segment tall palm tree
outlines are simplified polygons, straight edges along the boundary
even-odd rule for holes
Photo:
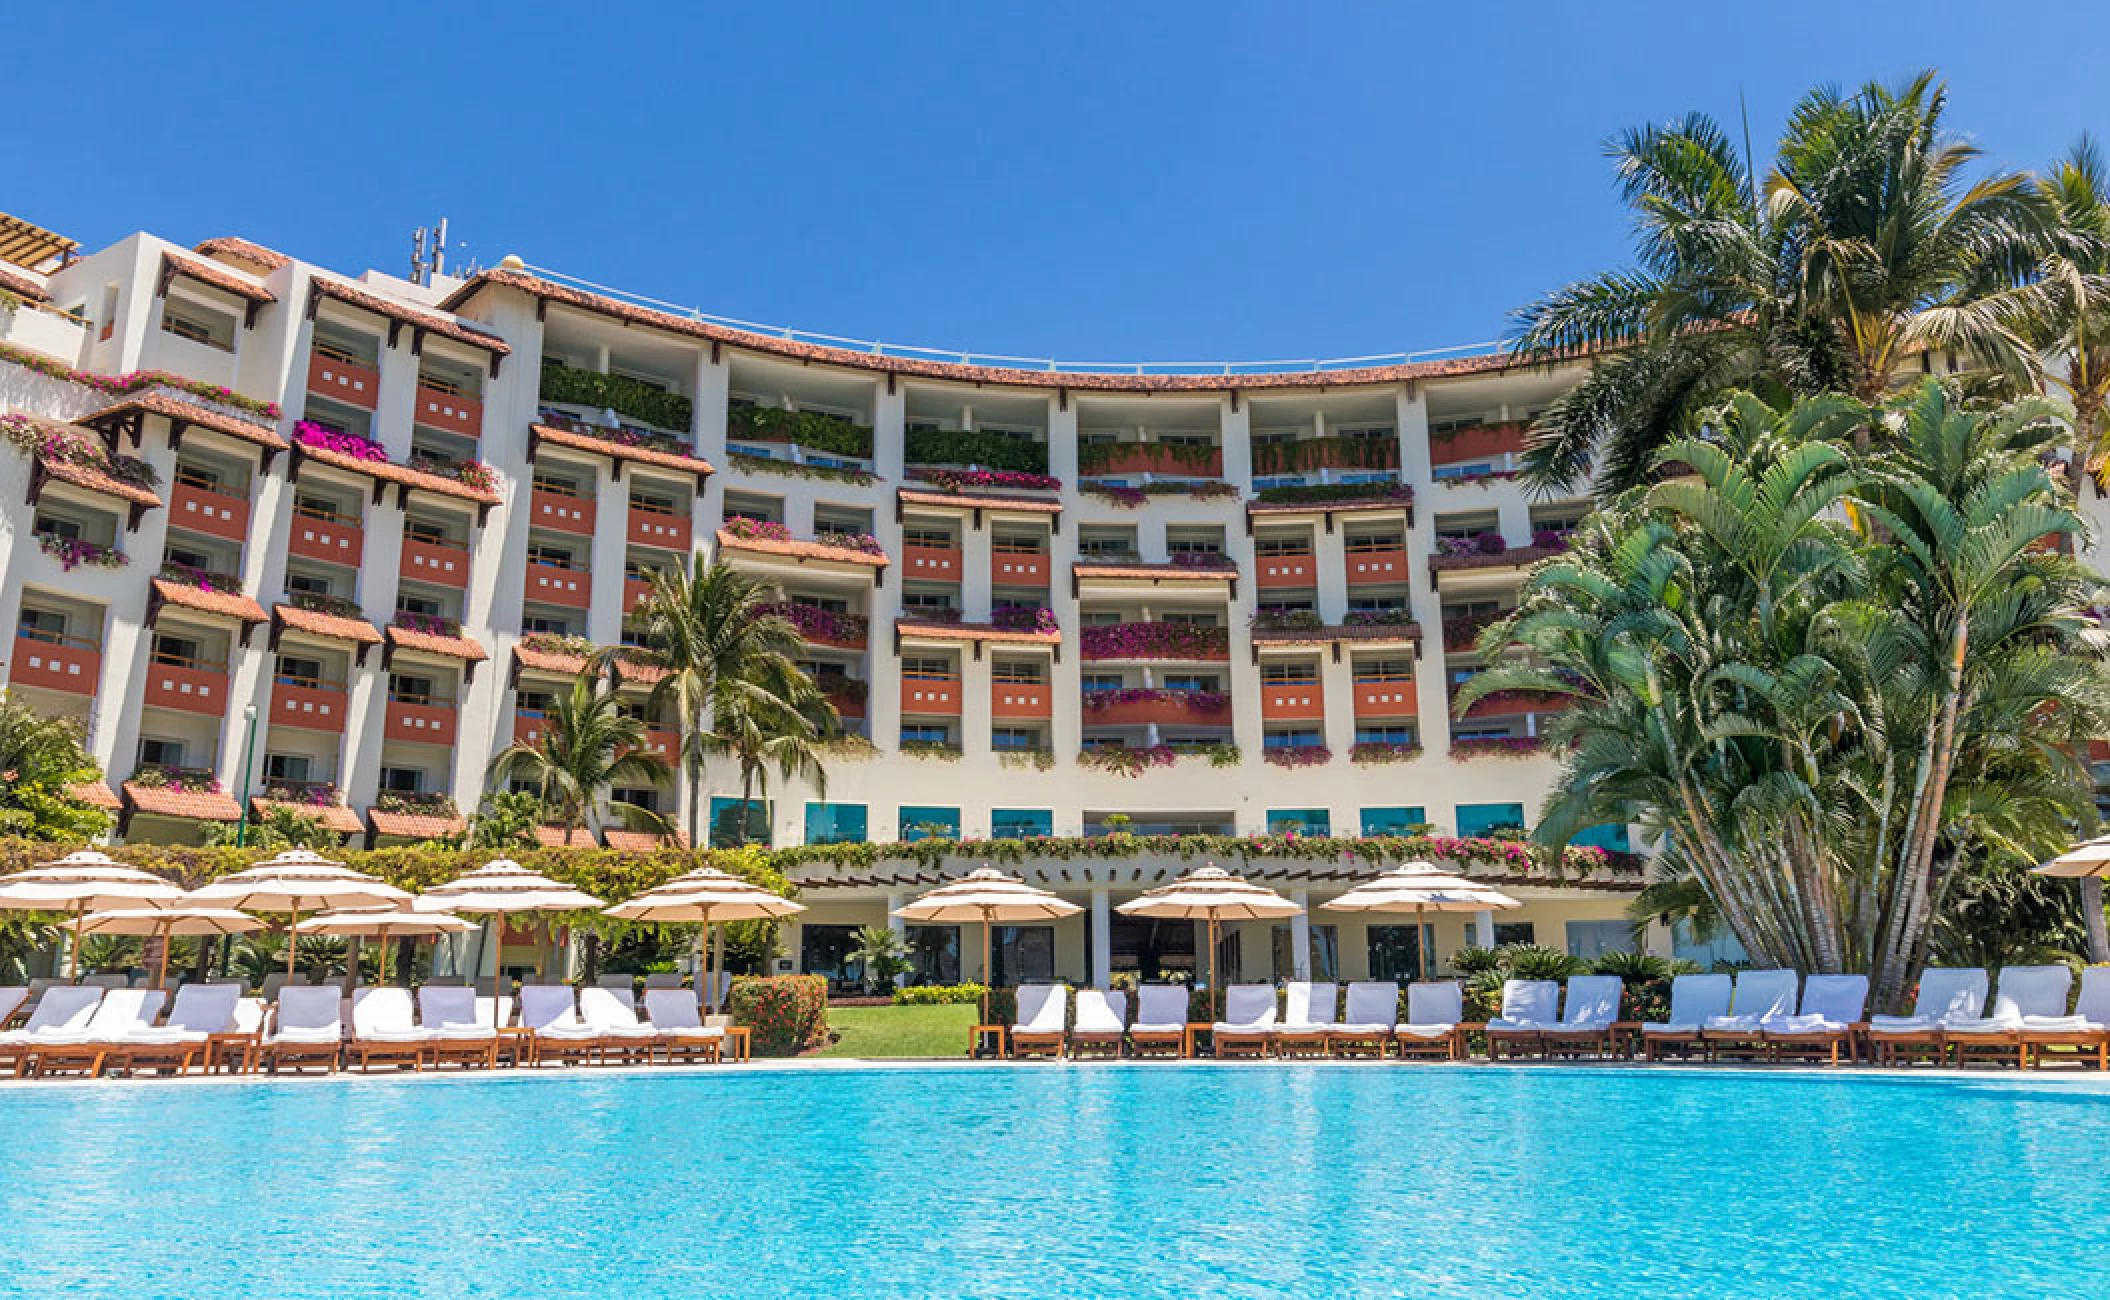
[[[1945,132],[1946,90],[1929,72],[1892,87],[1871,83],[1852,95],[1819,88],[1797,104],[1762,183],[1743,159],[1730,133],[1704,114],[1623,133],[1608,148],[1637,231],[1637,265],[1567,285],[1517,312],[1516,353],[1545,362],[1591,356],[1592,372],[1543,414],[1526,455],[1526,477],[1539,489],[1568,488],[1596,474],[1607,496],[1647,480],[1660,449],[1730,387],[1754,388],[1776,399],[1842,390],[1871,405],[1883,399],[1916,351],[1956,349],[2020,384],[2031,373],[2029,350],[1994,301],[2028,276],[2045,244],[2044,204],[2027,174],[2008,172],[1967,180],[1980,151]]]
[[[489,778],[495,786],[519,781],[533,788],[547,814],[567,831],[599,831],[602,807],[607,806],[626,827],[665,832],[665,818],[629,803],[605,803],[605,794],[614,784],[659,785],[670,775],[666,762],[643,748],[646,739],[644,723],[624,711],[613,677],[588,669],[579,674],[568,691],[556,695],[551,704],[537,745],[513,744],[493,758]]]
[[[708,564],[697,557],[688,571],[664,571],[653,574],[649,591],[634,614],[632,624],[652,662],[666,673],[651,691],[651,707],[677,719],[682,735],[681,766],[687,789],[689,841],[693,845],[703,844],[700,826],[706,760],[711,750],[708,711],[721,679],[755,680],[792,671],[803,643],[796,627],[769,607],[782,596],[775,584],[717,561]]]
[[[785,782],[804,777],[819,795],[826,797],[825,742],[839,732],[839,718],[833,705],[812,678],[795,665],[764,660],[739,674],[719,676],[712,695],[709,732],[702,741],[707,751],[731,757],[740,773],[741,793],[737,841],[747,842],[749,821],[757,791],[766,801],[772,769]]]
[[[71,719],[47,716],[0,690],[0,835],[55,842],[82,842],[106,832],[111,821],[106,813],[73,797],[71,787],[103,780],[102,773],[83,745],[80,726]]]
[[[2101,489],[2110,493],[2110,175],[2093,140],[2084,135],[2065,159],[2054,165],[2040,184],[2053,226],[2048,245],[2030,281],[2008,292],[2001,301],[2004,322],[2025,340],[2046,370],[2047,387],[2062,394],[2073,406],[2076,444],[2086,469]]]

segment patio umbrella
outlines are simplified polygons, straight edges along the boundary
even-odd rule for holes
[[[176,905],[165,908],[134,908],[97,912],[84,917],[77,928],[80,934],[116,934],[158,937],[162,940],[161,955],[153,987],[157,989],[164,987],[168,960],[168,939],[178,936],[219,936],[251,932],[263,927],[264,922],[243,912],[230,909]]]
[[[923,894],[891,913],[906,921],[943,924],[980,922],[983,930],[982,967],[985,990],[981,1013],[984,1024],[989,1020],[988,989],[992,987],[991,942],[993,924],[1055,919],[1079,913],[1083,907],[986,866],[960,879]]]
[[[297,923],[292,927],[297,933],[385,939],[404,937],[424,937],[467,932],[477,929],[477,923],[448,913],[429,910],[412,910],[407,907],[385,907],[324,912]],[[382,984],[387,980],[387,946],[383,944],[379,975]]]
[[[1204,919],[1208,922],[1209,988],[1212,1005],[1218,996],[1217,958],[1219,922],[1226,920],[1272,919],[1294,916],[1305,909],[1299,904],[1271,890],[1234,875],[1210,863],[1187,873],[1169,883],[1146,891],[1142,896],[1116,907],[1123,914],[1168,919]]]
[[[1444,871],[1425,861],[1412,861],[1383,872],[1337,898],[1319,905],[1325,910],[1345,912],[1410,913],[1414,914],[1418,966],[1423,979],[1433,973],[1433,963],[1422,939],[1424,913],[1457,913],[1520,907],[1518,901],[1487,886]]]
[[[0,878],[0,910],[70,913],[75,938],[69,950],[68,979],[77,976],[82,921],[87,913],[122,908],[173,904],[184,897],[184,890],[162,877],[127,866],[98,851],[85,850]]]
[[[2037,874],[2063,878],[2081,878],[2095,876],[2110,876],[2110,834],[2080,843],[2065,853],[2035,868]]]
[[[497,859],[423,892],[413,903],[415,909],[486,917],[582,911],[600,907],[603,900],[533,872],[510,859]],[[494,1018],[498,1012],[502,972],[494,962],[492,997]]]
[[[290,849],[248,869],[215,880],[190,893],[189,903],[287,915],[291,918],[287,944],[287,971],[290,976],[295,966],[296,944],[292,928],[298,925],[302,913],[336,909],[409,904],[411,894],[306,849]]]
[[[705,926],[706,954],[704,975],[708,1010],[717,1011],[717,984],[710,957],[710,938],[718,923],[738,920],[777,919],[806,910],[805,905],[781,896],[734,875],[709,866],[698,868],[645,892],[604,909],[604,913],[619,919],[652,923],[700,923]],[[717,964],[723,969],[722,945]]]

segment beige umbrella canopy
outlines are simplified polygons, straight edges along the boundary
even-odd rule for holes
[[[2062,878],[2079,878],[2095,876],[2110,876],[2110,834],[2081,843],[2058,857],[2035,868],[2035,873]]]
[[[473,931],[478,923],[448,913],[399,907],[384,907],[345,910],[322,913],[299,922],[293,927],[296,933],[384,939],[407,937],[424,937]],[[387,976],[387,948],[384,944],[381,950],[380,978],[385,984]]]
[[[296,927],[302,913],[336,909],[407,905],[413,896],[372,876],[351,869],[306,849],[291,849],[243,871],[214,880],[191,893],[188,901],[201,905],[230,907],[250,911],[289,915]],[[295,944],[289,932],[287,962],[289,975],[295,964]]]
[[[180,906],[161,908],[134,908],[97,912],[84,917],[77,928],[80,934],[113,934],[158,937],[163,941],[154,987],[158,989],[164,986],[168,961],[167,939],[178,936],[219,936],[252,932],[263,927],[264,922],[242,912],[230,909]]]
[[[1115,908],[1125,914],[1165,919],[1203,919],[1208,922],[1209,986],[1212,1001],[1218,997],[1217,963],[1218,927],[1223,920],[1272,919],[1294,916],[1304,910],[1301,905],[1269,889],[1229,873],[1211,863],[1186,873],[1172,882],[1146,891],[1143,895]]]
[[[718,981],[713,974],[708,938],[719,923],[740,920],[777,919],[806,910],[805,906],[717,868],[706,866],[692,870],[661,885],[604,909],[606,914],[623,920],[660,924],[699,923],[707,927],[704,979],[708,1009],[716,1011]],[[722,944],[716,964],[723,969]]]
[[[1456,913],[1515,908],[1518,901],[1487,886],[1444,871],[1425,861],[1412,861],[1383,872],[1337,898],[1319,905],[1325,910],[1347,912],[1413,913],[1418,961],[1425,979],[1432,973],[1434,965],[1422,939],[1424,913]]]
[[[531,871],[515,861],[500,858],[425,891],[412,906],[421,911],[442,911],[486,917],[582,911],[600,907],[603,900]],[[492,998],[494,1018],[497,1014],[502,973],[494,963]]]
[[[941,924],[981,923],[983,930],[982,970],[985,989],[992,984],[991,937],[993,924],[1055,919],[1076,914],[1084,909],[1024,881],[985,866],[958,880],[927,892],[892,913],[905,921]],[[990,1012],[986,992],[981,1012],[985,1023]]]
[[[0,879],[0,910],[69,913],[73,920],[74,940],[69,952],[68,977],[77,975],[82,920],[87,913],[115,909],[173,904],[184,897],[184,890],[164,878],[125,865],[98,851],[84,850]]]

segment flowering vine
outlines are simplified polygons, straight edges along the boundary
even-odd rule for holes
[[[966,489],[1000,489],[1034,491],[1060,491],[1061,479],[1044,474],[1005,470],[967,470],[943,468],[931,468],[918,471],[911,476],[949,492],[959,492]]]
[[[276,403],[250,398],[222,385],[214,385],[158,370],[138,371],[112,376],[68,367],[45,356],[0,342],[0,361],[10,362],[44,375],[121,397],[149,389],[166,389],[273,422],[281,417],[281,409]]]
[[[1264,759],[1271,765],[1288,768],[1324,765],[1332,760],[1331,751],[1324,745],[1280,745],[1264,748]]]
[[[1350,754],[1351,762],[1360,765],[1374,765],[1404,762],[1417,757],[1424,751],[1419,743],[1407,742],[1358,742],[1352,748]]]
[[[1472,739],[1452,740],[1449,754],[1456,761],[1469,761],[1482,758],[1513,759],[1527,758],[1542,752],[1545,741],[1540,737],[1494,737]]]
[[[1079,637],[1081,656],[1087,660],[1122,659],[1222,659],[1229,655],[1229,629],[1192,624],[1150,621],[1091,626],[1081,629]]]
[[[1220,713],[1230,706],[1229,694],[1218,691],[1149,687],[1136,687],[1088,691],[1081,693],[1082,707],[1086,712],[1096,712],[1123,705],[1154,702],[1165,702],[1179,705],[1193,712],[1209,714]]]
[[[1102,745],[1083,750],[1078,757],[1078,763],[1082,767],[1134,778],[1152,767],[1170,766],[1177,760],[1177,754],[1170,746],[1161,745],[1132,748],[1116,745]]]
[[[129,564],[129,557],[113,545],[104,545],[83,539],[63,537],[52,533],[39,533],[38,538],[41,551],[59,560],[63,570],[69,571],[82,566],[109,569],[121,568]]]
[[[240,595],[242,591],[240,579],[234,575],[219,573],[165,559],[158,573],[160,578],[203,591]]]
[[[363,436],[330,428],[312,421],[304,420],[295,423],[294,440],[302,445],[370,462],[387,462],[387,452],[377,443]]]

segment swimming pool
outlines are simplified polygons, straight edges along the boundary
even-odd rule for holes
[[[1412,1293],[1430,1295],[2100,1295],[2110,1095],[2092,1085],[1605,1069],[1294,1066],[700,1071],[447,1080],[0,1089],[0,1294],[511,1296]]]

